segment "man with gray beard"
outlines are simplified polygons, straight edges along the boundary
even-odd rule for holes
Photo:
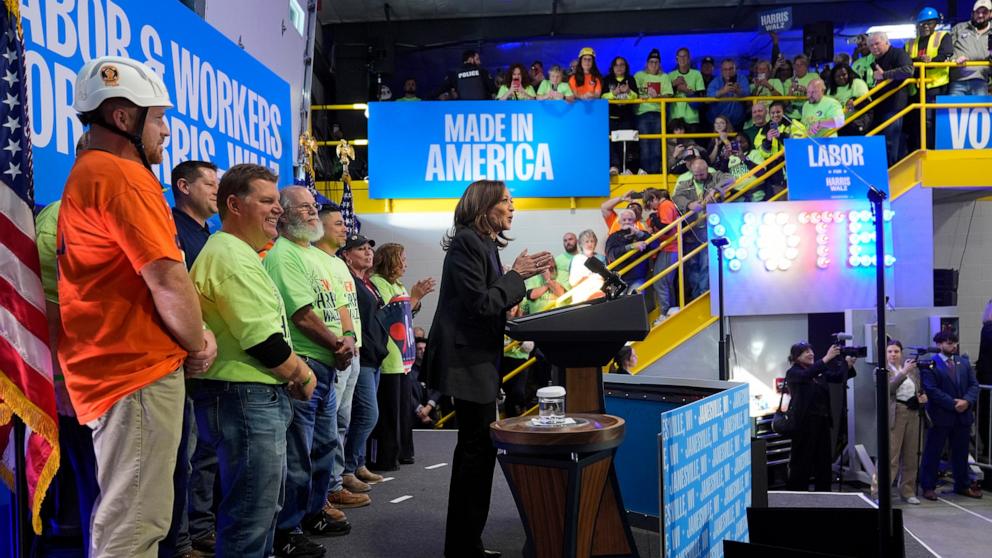
[[[287,469],[284,505],[277,519],[274,554],[280,557],[318,557],[324,555],[324,547],[307,539],[304,531],[316,536],[346,535],[350,530],[349,522],[331,518],[324,510],[325,498],[331,478],[331,467],[334,451],[339,442],[337,432],[337,406],[334,387],[336,369],[343,369],[349,366],[355,351],[355,334],[343,285],[334,279],[329,256],[310,244],[322,238],[324,231],[318,213],[321,207],[307,189],[296,185],[281,190],[280,203],[284,210],[278,224],[279,236],[263,262],[283,300],[289,320],[289,334],[295,349],[315,373],[317,384],[310,401],[294,401],[294,416],[287,433]]]

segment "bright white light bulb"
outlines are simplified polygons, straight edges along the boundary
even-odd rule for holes
[[[707,220],[710,225],[715,225],[719,224],[721,220],[719,215],[718,215],[714,213],[710,213],[712,214],[708,215]]]
[[[741,262],[736,259],[734,259],[729,261],[728,266],[730,270],[735,272],[740,270],[742,266]]]

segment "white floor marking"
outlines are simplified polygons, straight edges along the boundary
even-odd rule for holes
[[[425,467],[426,470],[431,470],[436,469],[447,466],[447,463],[439,463],[434,465],[428,466]]]
[[[952,506],[972,515],[981,519],[989,523],[992,523],[992,519],[991,519],[959,505],[953,502],[947,500],[943,498],[938,498],[940,501]]]
[[[938,554],[933,549],[917,536],[908,528],[904,527],[904,530],[911,536],[922,546],[934,556],[938,558],[943,558]]]
[[[409,499],[411,499],[414,497],[411,495],[406,495],[394,499],[389,502],[395,504],[400,503]]]
[[[385,477],[381,482],[380,480],[378,484],[379,484],[390,481],[395,479],[395,477]]]

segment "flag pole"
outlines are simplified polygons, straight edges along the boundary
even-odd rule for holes
[[[13,433],[15,450],[15,487],[14,534],[14,549],[16,558],[27,558],[29,554],[30,521],[28,507],[28,494],[25,451],[26,443],[26,429],[24,423],[18,415],[14,414],[12,418]]]

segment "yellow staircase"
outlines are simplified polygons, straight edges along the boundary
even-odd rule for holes
[[[936,189],[945,188],[992,188],[992,181],[987,174],[975,170],[992,168],[992,150],[964,150],[948,151],[920,150],[912,153],[889,169],[889,184],[890,200],[895,200],[917,186]],[[652,328],[647,338],[632,345],[638,356],[638,363],[631,372],[636,374],[648,367],[686,341],[716,322],[719,318],[711,313],[710,291],[707,291],[680,311]]]

